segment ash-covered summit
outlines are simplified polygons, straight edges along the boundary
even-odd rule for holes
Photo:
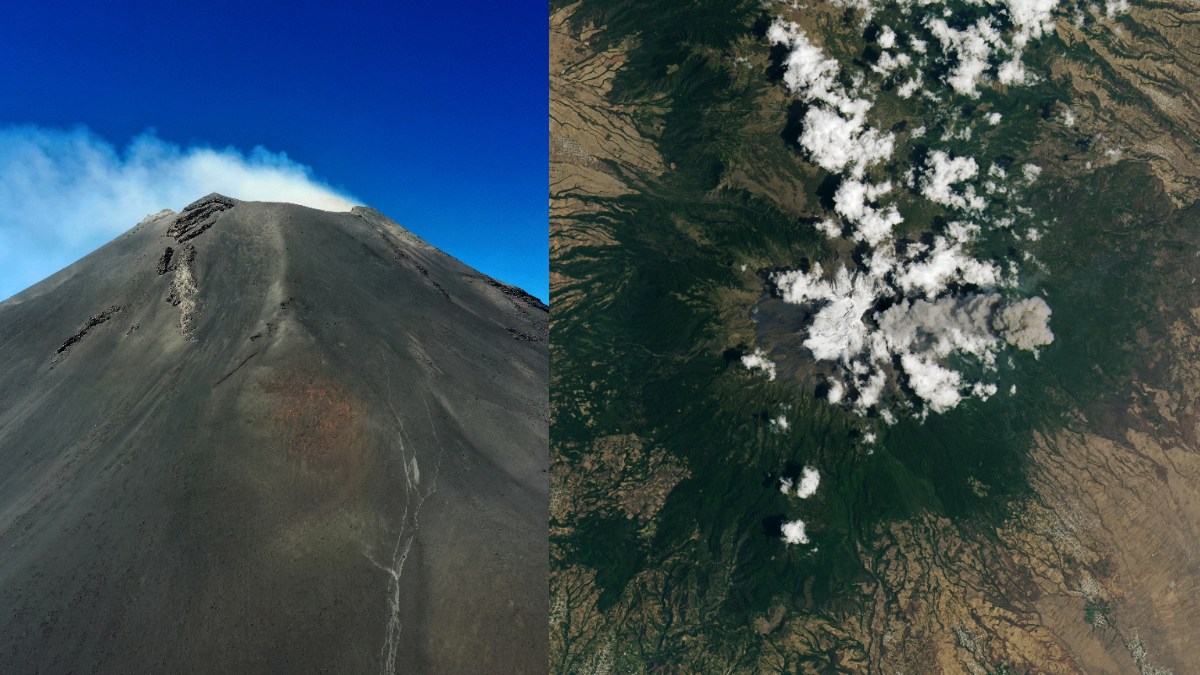
[[[44,673],[215,672],[545,672],[546,666],[548,308],[538,299],[461,264],[368,207],[337,214],[283,203],[244,202],[213,194],[175,212],[156,213],[93,254],[0,304],[0,672]]]

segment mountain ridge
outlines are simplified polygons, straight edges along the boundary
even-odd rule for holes
[[[439,251],[371,208],[332,213],[289,204],[239,201],[212,193],[176,213],[156,213],[95,252],[0,305],[0,502],[0,669],[25,672],[236,671],[371,671],[416,670],[545,672],[548,316],[542,305]]]

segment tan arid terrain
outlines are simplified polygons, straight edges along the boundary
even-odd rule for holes
[[[598,29],[571,32],[568,21],[578,4],[555,11],[550,18],[550,244],[553,261],[563,248],[600,247],[615,245],[602,225],[593,220],[581,224],[580,217],[597,214],[598,209],[589,201],[589,197],[610,197],[628,193],[639,181],[639,176],[655,176],[664,170],[663,163],[652,143],[640,135],[632,120],[632,111],[609,103],[606,98],[616,73],[626,60],[621,48],[597,52],[588,42]],[[568,309],[585,290],[552,264],[551,280],[558,309]]]
[[[1200,4],[1192,2],[1133,3],[1125,20],[1134,28],[1123,25],[1111,30],[1098,23],[1082,27],[1060,19],[1057,32],[1070,47],[1087,50],[1089,58],[1069,58],[1056,62],[1052,76],[1068,78],[1081,128],[1098,134],[1103,155],[1110,163],[1126,157],[1147,163],[1163,183],[1172,201],[1180,207],[1200,199],[1200,114]]]

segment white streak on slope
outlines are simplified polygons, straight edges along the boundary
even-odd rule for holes
[[[436,490],[444,448],[437,433],[427,401],[422,394],[422,401],[425,406],[432,436],[439,447],[434,465],[433,476],[427,491],[422,493],[418,487],[418,473],[415,448],[410,451],[412,445],[402,418],[394,406],[389,373],[387,379],[388,405],[400,430],[398,439],[406,486],[404,510],[389,564],[385,566],[367,555],[377,567],[390,575],[388,590],[389,612],[385,640],[380,652],[382,674],[390,675],[395,672],[397,651],[403,626],[400,621],[401,598],[400,583],[405,564],[412,549],[418,531],[420,511],[423,505]]]

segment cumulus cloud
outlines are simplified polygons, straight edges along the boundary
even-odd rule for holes
[[[944,84],[959,94],[977,98],[980,87],[991,82],[1011,84],[1030,81],[1020,57],[1028,42],[1052,31],[1054,0],[972,0],[1001,10],[966,24],[956,21],[943,0],[894,0],[917,29],[932,37],[931,43],[912,37],[903,42],[891,27],[881,27],[875,41],[883,50],[875,62],[847,75],[835,59],[827,57],[795,23],[776,21],[768,31],[771,42],[788,47],[783,80],[791,93],[808,104],[798,142],[810,161],[841,178],[832,197],[832,212],[815,225],[828,239],[847,239],[854,256],[838,255],[836,263],[773,273],[774,291],[786,302],[807,307],[804,345],[815,360],[830,365],[827,400],[864,414],[875,408],[888,423],[895,420],[888,394],[897,394],[901,405],[919,416],[949,410],[969,396],[986,400],[998,390],[993,379],[999,352],[1010,346],[1031,351],[1051,342],[1048,305],[1040,297],[1010,302],[1004,292],[1017,287],[1017,265],[1010,261],[1004,270],[995,262],[975,258],[976,242],[985,232],[1020,241],[1013,226],[1028,214],[1021,205],[998,202],[990,207],[984,195],[1013,194],[1037,179],[1038,168],[1028,164],[1013,176],[993,163],[984,178],[975,159],[935,148],[901,175],[912,194],[953,211],[958,220],[928,226],[925,235],[895,240],[904,222],[891,181],[867,175],[894,159],[895,136],[871,126],[867,119],[884,82],[890,81],[901,98],[912,97],[925,83],[925,68],[936,63],[945,75],[929,84]],[[773,365],[760,352],[743,359],[745,366],[774,374]],[[942,142],[971,139],[972,126],[946,127]],[[1003,120],[999,112],[983,115],[982,122],[994,126]],[[924,125],[909,132],[909,141],[925,134]],[[805,477],[787,479],[786,492],[797,479],[803,492]],[[936,101],[940,93],[925,91],[923,95]],[[813,469],[812,490],[819,478]]]
[[[820,481],[820,475],[818,470],[812,467],[807,466],[803,468],[796,491],[797,496],[801,498],[806,499],[815,494],[818,488]]]
[[[803,128],[799,141],[814,163],[831,172],[839,173],[845,171],[855,177],[861,177],[869,167],[891,156],[894,149],[894,134],[881,132],[867,125],[866,116],[872,104],[869,100],[856,96],[841,85],[838,79],[840,68],[836,60],[826,57],[798,25],[792,22],[775,21],[768,30],[768,38],[772,43],[788,47],[789,51],[784,61],[784,82],[790,92],[811,104],[803,119]]]
[[[779,488],[780,492],[786,495],[790,493],[794,485],[794,479],[787,477],[782,477],[779,482]]]
[[[776,21],[769,28],[767,37],[774,44],[788,46],[790,50],[784,61],[784,82],[790,91],[802,96],[807,100],[823,101],[835,105],[843,99],[837,79],[840,68],[836,60],[826,57],[820,49],[809,41],[804,31],[796,23]]]
[[[811,541],[806,532],[806,523],[802,520],[795,520],[784,523],[782,527],[782,538],[785,543],[790,545],[807,544]]]
[[[919,244],[912,246],[914,257],[908,263],[902,266],[894,277],[896,285],[906,293],[919,293],[927,297],[933,297],[942,293],[952,281],[959,281],[982,287],[990,287],[998,284],[1000,273],[994,264],[978,261],[965,251],[963,242],[955,242],[945,237],[937,236],[931,249]]]
[[[1013,38],[1013,44],[1018,49],[1022,49],[1030,39],[1037,39],[1054,32],[1055,25],[1053,15],[1053,11],[1059,0],[1003,0],[1000,4],[1007,9],[1008,14],[1016,29]]]
[[[918,260],[897,261],[888,275],[878,275],[866,269],[853,272],[842,266],[828,279],[818,263],[807,272],[792,270],[775,274],[776,291],[786,302],[816,307],[804,343],[815,360],[834,363],[845,379],[831,378],[827,398],[833,404],[843,403],[852,392],[853,407],[861,413],[880,403],[894,363],[899,365],[897,373],[929,411],[943,412],[955,406],[967,395],[985,398],[996,391],[992,384],[968,381],[961,373],[941,363],[952,356],[970,357],[985,370],[994,370],[998,351],[1006,344],[1030,351],[1054,341],[1049,326],[1050,308],[1040,297],[1007,302],[994,290],[962,295],[949,292],[950,283],[973,282],[986,290],[998,286],[998,269],[964,254],[959,244],[948,245],[946,238],[938,236],[934,255]],[[879,302],[900,292],[903,296],[885,309],[875,310]]]
[[[854,177],[861,177],[867,168],[891,156],[894,149],[894,135],[884,134],[866,124],[865,113],[858,113],[848,117],[826,108],[812,107],[806,113],[803,119],[803,128],[799,141],[814,162],[822,168],[834,173],[847,172]]]
[[[1129,13],[1131,6],[1129,0],[1109,0],[1105,5],[1105,12],[1108,19],[1113,19],[1121,15]]]
[[[842,376],[829,379],[828,401],[848,404],[861,413],[881,404],[890,379],[905,386],[919,404],[917,414],[948,411],[969,395],[985,399],[996,392],[994,383],[973,381],[946,363],[953,358],[969,357],[985,371],[994,371],[997,353],[1006,345],[1033,350],[1054,340],[1048,327],[1049,307],[1040,297],[1007,302],[997,290],[1014,285],[995,264],[972,257],[970,247],[982,230],[978,223],[963,220],[949,222],[924,243],[910,241],[901,249],[891,245],[890,230],[871,242],[872,249],[859,260],[857,268],[840,265],[828,273],[820,263],[771,275],[776,293],[786,302],[813,308],[804,343],[816,361],[831,362]],[[846,179],[834,196],[835,209],[848,223],[860,222],[882,210],[869,202],[887,194],[890,186]],[[945,156],[943,176],[925,185],[951,185],[978,172],[973,160],[957,163]]]
[[[1013,26],[1008,33],[1002,32],[992,17],[983,17],[961,29],[956,29],[940,16],[927,19],[926,26],[937,40],[953,65],[945,80],[956,92],[973,98],[979,96],[978,87],[988,81],[992,70],[1000,84],[1014,85],[1031,81],[1022,61],[1023,50],[1029,42],[1054,32],[1053,12],[1058,0],[987,0],[986,4],[1003,8]],[[1002,57],[1004,61],[997,67],[991,64]]]
[[[795,488],[795,493],[799,498],[806,499],[814,495],[818,488],[820,481],[820,474],[818,470],[810,466],[805,466],[802,470],[801,474],[798,479],[788,476],[780,478],[779,483],[779,491],[786,495],[791,494],[794,486]]]
[[[956,92],[973,98],[979,96],[978,85],[984,81],[990,67],[989,60],[993,51],[1004,47],[1003,36],[989,17],[984,17],[960,30],[951,27],[944,18],[932,18],[927,22],[927,26],[932,34],[939,42],[944,53],[949,54],[955,60],[955,64],[946,77],[946,81]]]
[[[897,88],[897,92],[900,97],[906,99],[910,98],[919,90],[923,83],[923,78],[919,72],[915,77],[909,79]],[[921,134],[914,134],[914,137],[919,137]]]
[[[890,182],[871,184],[851,179],[843,181],[834,195],[835,211],[855,227],[854,238],[874,246],[891,237],[893,228],[904,221],[893,204],[879,209],[871,204],[892,190]]]
[[[978,165],[972,157],[953,157],[943,150],[935,150],[929,154],[920,184],[921,194],[929,200],[942,205],[960,209],[978,211],[984,209],[985,201],[976,194],[972,185],[957,186],[976,177],[978,173]]]
[[[746,368],[752,371],[761,371],[767,375],[769,380],[774,380],[776,377],[776,366],[761,349],[757,349],[753,353],[742,356],[741,361]]]
[[[960,389],[962,377],[958,372],[941,366],[930,360],[911,354],[906,354],[901,357],[901,366],[907,377],[907,381],[918,397],[926,401],[934,412],[943,412],[956,406],[961,399]]]
[[[841,403],[845,395],[845,387],[840,380],[834,380],[829,381],[829,389],[827,393],[827,400],[832,404],[837,404]]]
[[[872,71],[882,75],[887,75],[897,70],[908,68],[912,63],[912,58],[908,54],[902,53],[895,55],[891,52],[886,51],[881,53],[877,61],[872,67]]]
[[[880,31],[877,40],[880,47],[884,49],[891,49],[895,47],[896,43],[896,34],[890,26],[884,26]]]
[[[826,235],[828,238],[835,239],[842,235],[842,226],[833,219],[824,219],[817,222],[814,226],[817,230]]]
[[[878,280],[868,274],[853,273],[844,267],[840,267],[832,279],[822,279],[822,267],[817,263],[806,273],[798,269],[779,273],[772,278],[784,302],[795,304],[823,303],[823,307],[817,312],[804,344],[818,360],[834,361],[847,359],[863,349],[869,329],[863,321],[864,316],[881,294]]]
[[[1060,0],[970,0],[969,5],[985,5],[993,8],[989,15],[965,25],[953,21],[958,9],[947,6],[946,0],[835,0],[835,5],[857,8],[863,12],[863,25],[884,5],[898,6],[903,16],[911,16],[930,33],[941,49],[938,59],[950,68],[943,80],[956,92],[973,98],[979,96],[979,87],[994,79],[1009,86],[1031,81],[1022,61],[1022,54],[1029,43],[1054,32],[1054,12]],[[885,75],[898,68],[905,68],[915,61],[912,56],[902,53],[894,56],[890,51],[899,47],[897,35],[889,25],[879,29],[876,42],[884,51],[871,69]],[[925,55],[930,52],[928,42],[912,35],[907,44],[919,62],[925,63]],[[1129,10],[1128,0],[1109,0],[1105,8],[1109,19]],[[899,89],[904,99],[914,94],[919,80],[912,78]],[[825,70],[836,73],[837,63],[826,63]]]
[[[245,153],[233,148],[183,147],[160,139],[151,131],[134,137],[123,150],[86,128],[54,129],[32,126],[16,126],[0,129],[0,243],[0,268],[9,274],[0,275],[0,298],[4,298],[69,264],[140,221],[145,215],[167,208],[177,210],[207,193],[218,192],[238,199],[292,202],[326,210],[347,210],[353,206],[353,198],[315,178],[310,168],[259,146]]]
[[[1008,85],[1021,84],[1029,81],[1028,75],[1019,55],[1015,55],[999,67],[997,71],[997,79],[1002,84]]]

